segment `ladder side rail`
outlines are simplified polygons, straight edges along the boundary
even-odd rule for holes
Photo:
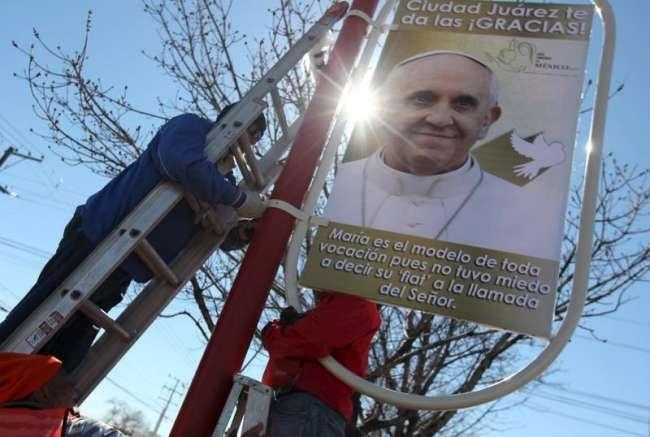
[[[260,432],[263,436],[267,430],[267,424],[269,416],[271,400],[273,393],[271,388],[255,381],[255,383],[249,386],[247,399],[246,400],[245,412],[241,428],[241,432],[244,433],[259,424],[262,424],[263,428]]]
[[[270,409],[271,401],[274,394],[271,387],[256,380],[241,374],[236,374],[233,379],[233,385],[230,391],[224,407],[212,434],[212,437],[228,437],[232,435],[237,435],[238,431],[244,434],[252,428],[261,423],[263,427],[258,434],[263,435],[266,433]]]
[[[286,114],[284,110],[284,107],[277,85],[271,92],[272,102],[275,112],[276,112],[281,129],[284,135],[288,134],[289,125],[287,121]]]
[[[340,18],[326,14],[317,21],[276,63],[271,69],[267,71],[249,91],[245,94],[240,103],[247,103],[243,105],[239,104],[228,113],[221,122],[210,131],[207,136],[206,156],[214,162],[219,148],[226,143],[230,146],[239,136],[235,136],[233,130],[243,125],[249,126],[259,115],[266,105],[263,99],[269,93],[273,91],[280,79],[286,75],[301,61],[304,56],[319,40],[323,38]],[[258,111],[251,111],[248,106],[257,105]]]
[[[246,401],[248,397],[248,389],[249,388],[245,387],[240,394],[237,400],[237,407],[235,411],[229,426],[221,437],[237,437],[238,431],[241,425],[244,418]]]
[[[292,145],[294,140],[303,120],[303,117],[299,117],[288,127],[288,134],[283,136],[268,150],[266,154],[259,159],[258,163],[261,172],[264,176],[264,186],[262,191],[268,190],[275,182],[279,176],[284,166],[283,158]]]
[[[172,285],[160,278],[153,279],[123,311],[115,321],[131,335],[130,339],[126,340],[116,333],[105,331],[101,337],[94,343],[84,360],[71,374],[70,381],[74,382],[77,391],[81,396],[81,400],[85,399],[96,386],[112,369],[123,356],[153,322],[191,277],[209,257],[223,240],[223,235],[218,235],[208,230],[201,230],[191,241],[185,250],[180,253],[170,266],[180,280],[178,285]],[[232,217],[237,217],[233,210]]]
[[[244,383],[235,378],[233,386],[228,397],[222,414],[218,422],[212,435],[212,437],[222,437],[226,431],[231,418],[238,407],[241,401],[240,397],[244,389]]]

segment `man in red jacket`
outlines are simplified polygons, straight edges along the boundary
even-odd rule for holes
[[[368,363],[368,353],[371,341],[380,324],[380,317],[375,303],[357,297],[331,292],[319,293],[315,308],[303,314],[296,313],[291,307],[283,311],[281,319],[270,322],[263,330],[262,341],[270,357],[263,379],[264,383],[276,388],[276,399],[272,402],[268,436],[341,437],[345,435],[346,422],[351,420],[353,407],[352,403],[353,389],[339,380],[320,365],[316,358],[331,355],[344,366],[361,377],[365,377]]]

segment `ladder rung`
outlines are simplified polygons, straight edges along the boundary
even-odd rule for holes
[[[179,279],[159,255],[156,251],[146,239],[142,239],[136,247],[135,252],[152,271],[157,276],[161,277],[168,283],[175,286],[179,285]]]
[[[245,416],[246,410],[245,406],[246,404],[247,394],[246,390],[241,390],[236,401],[236,407],[234,415],[227,430],[222,433],[221,435],[216,432],[213,432],[213,437],[233,437],[237,436],[237,432],[241,425]]]
[[[247,163],[252,173],[255,180],[255,185],[251,188],[259,189],[263,187],[265,183],[264,178],[261,171],[254,153],[250,144],[247,142],[240,146],[242,150]]]
[[[253,189],[257,187],[258,182],[247,164],[246,160],[242,151],[239,147],[234,149],[234,156],[241,173],[248,187]]]
[[[82,313],[102,327],[107,330],[117,333],[126,340],[130,340],[131,336],[128,332],[107,315],[103,310],[89,300],[81,302],[79,309]]]
[[[207,205],[203,204],[196,199],[192,194],[185,192],[184,197],[190,207],[200,219],[201,225],[207,228],[218,235],[224,235],[225,229],[214,210]]]
[[[275,86],[271,92],[273,106],[279,122],[283,135],[287,136],[289,133],[289,127],[284,110],[281,97],[277,88]]]

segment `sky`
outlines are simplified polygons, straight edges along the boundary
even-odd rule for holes
[[[0,170],[0,185],[7,186],[19,197],[0,196],[0,306],[12,307],[32,285],[45,262],[55,250],[63,229],[78,204],[106,183],[106,179],[93,174],[86,168],[66,166],[52,153],[42,139],[30,133],[30,129],[45,131],[45,125],[33,114],[28,86],[12,75],[25,69],[26,58],[11,46],[12,39],[25,46],[31,43],[32,28],[37,28],[44,40],[68,50],[78,48],[88,9],[93,10],[93,29],[89,43],[91,75],[118,87],[128,84],[130,98],[141,107],[155,107],[157,97],[169,98],[174,95],[175,87],[141,52],[158,53],[159,43],[155,26],[143,11],[140,2],[123,0],[112,1],[40,2],[33,0],[5,0],[0,6],[3,22],[0,32],[0,81],[2,92],[0,103],[0,152],[10,146],[43,158],[41,163],[11,158]],[[650,307],[650,298],[641,283],[628,293],[631,302],[612,315],[585,321],[606,343],[596,341],[580,330],[553,366],[548,379],[562,386],[512,394],[504,402],[504,406],[529,395],[527,404],[503,412],[490,420],[494,429],[480,434],[490,436],[546,436],[550,429],[555,436],[650,436],[650,322],[646,316]],[[144,412],[150,424],[155,423],[169,393],[163,386],[172,386],[176,378],[189,384],[202,352],[202,341],[188,319],[159,319],[80,408],[84,414],[101,418],[107,409],[109,399],[121,399]],[[650,13],[650,3],[646,0],[613,0],[612,4],[617,17],[618,41],[613,80],[615,85],[623,82],[626,88],[611,101],[605,139],[606,150],[615,152],[619,160],[650,168],[650,155],[642,148],[646,146],[647,103],[650,97],[645,78],[650,65],[646,55],[650,32],[646,21]],[[233,8],[235,26],[245,22],[249,29],[261,29],[268,18],[258,0],[237,0]],[[177,394],[160,429],[161,434],[168,433],[182,396]],[[588,75],[593,78],[600,36],[597,30],[593,36]],[[256,360],[246,372],[257,377],[265,362]],[[577,164],[575,178],[581,177],[581,167]],[[579,129],[584,133],[589,127],[583,122]],[[576,147],[584,149],[584,141]]]

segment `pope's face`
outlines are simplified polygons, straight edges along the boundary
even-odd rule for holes
[[[466,160],[470,149],[477,140],[485,136],[490,125],[500,117],[500,109],[490,104],[489,97],[490,71],[471,59],[451,54],[439,54],[412,61],[392,71],[382,87],[381,114],[385,163],[398,170],[419,175],[429,175],[447,172],[460,167]]]

